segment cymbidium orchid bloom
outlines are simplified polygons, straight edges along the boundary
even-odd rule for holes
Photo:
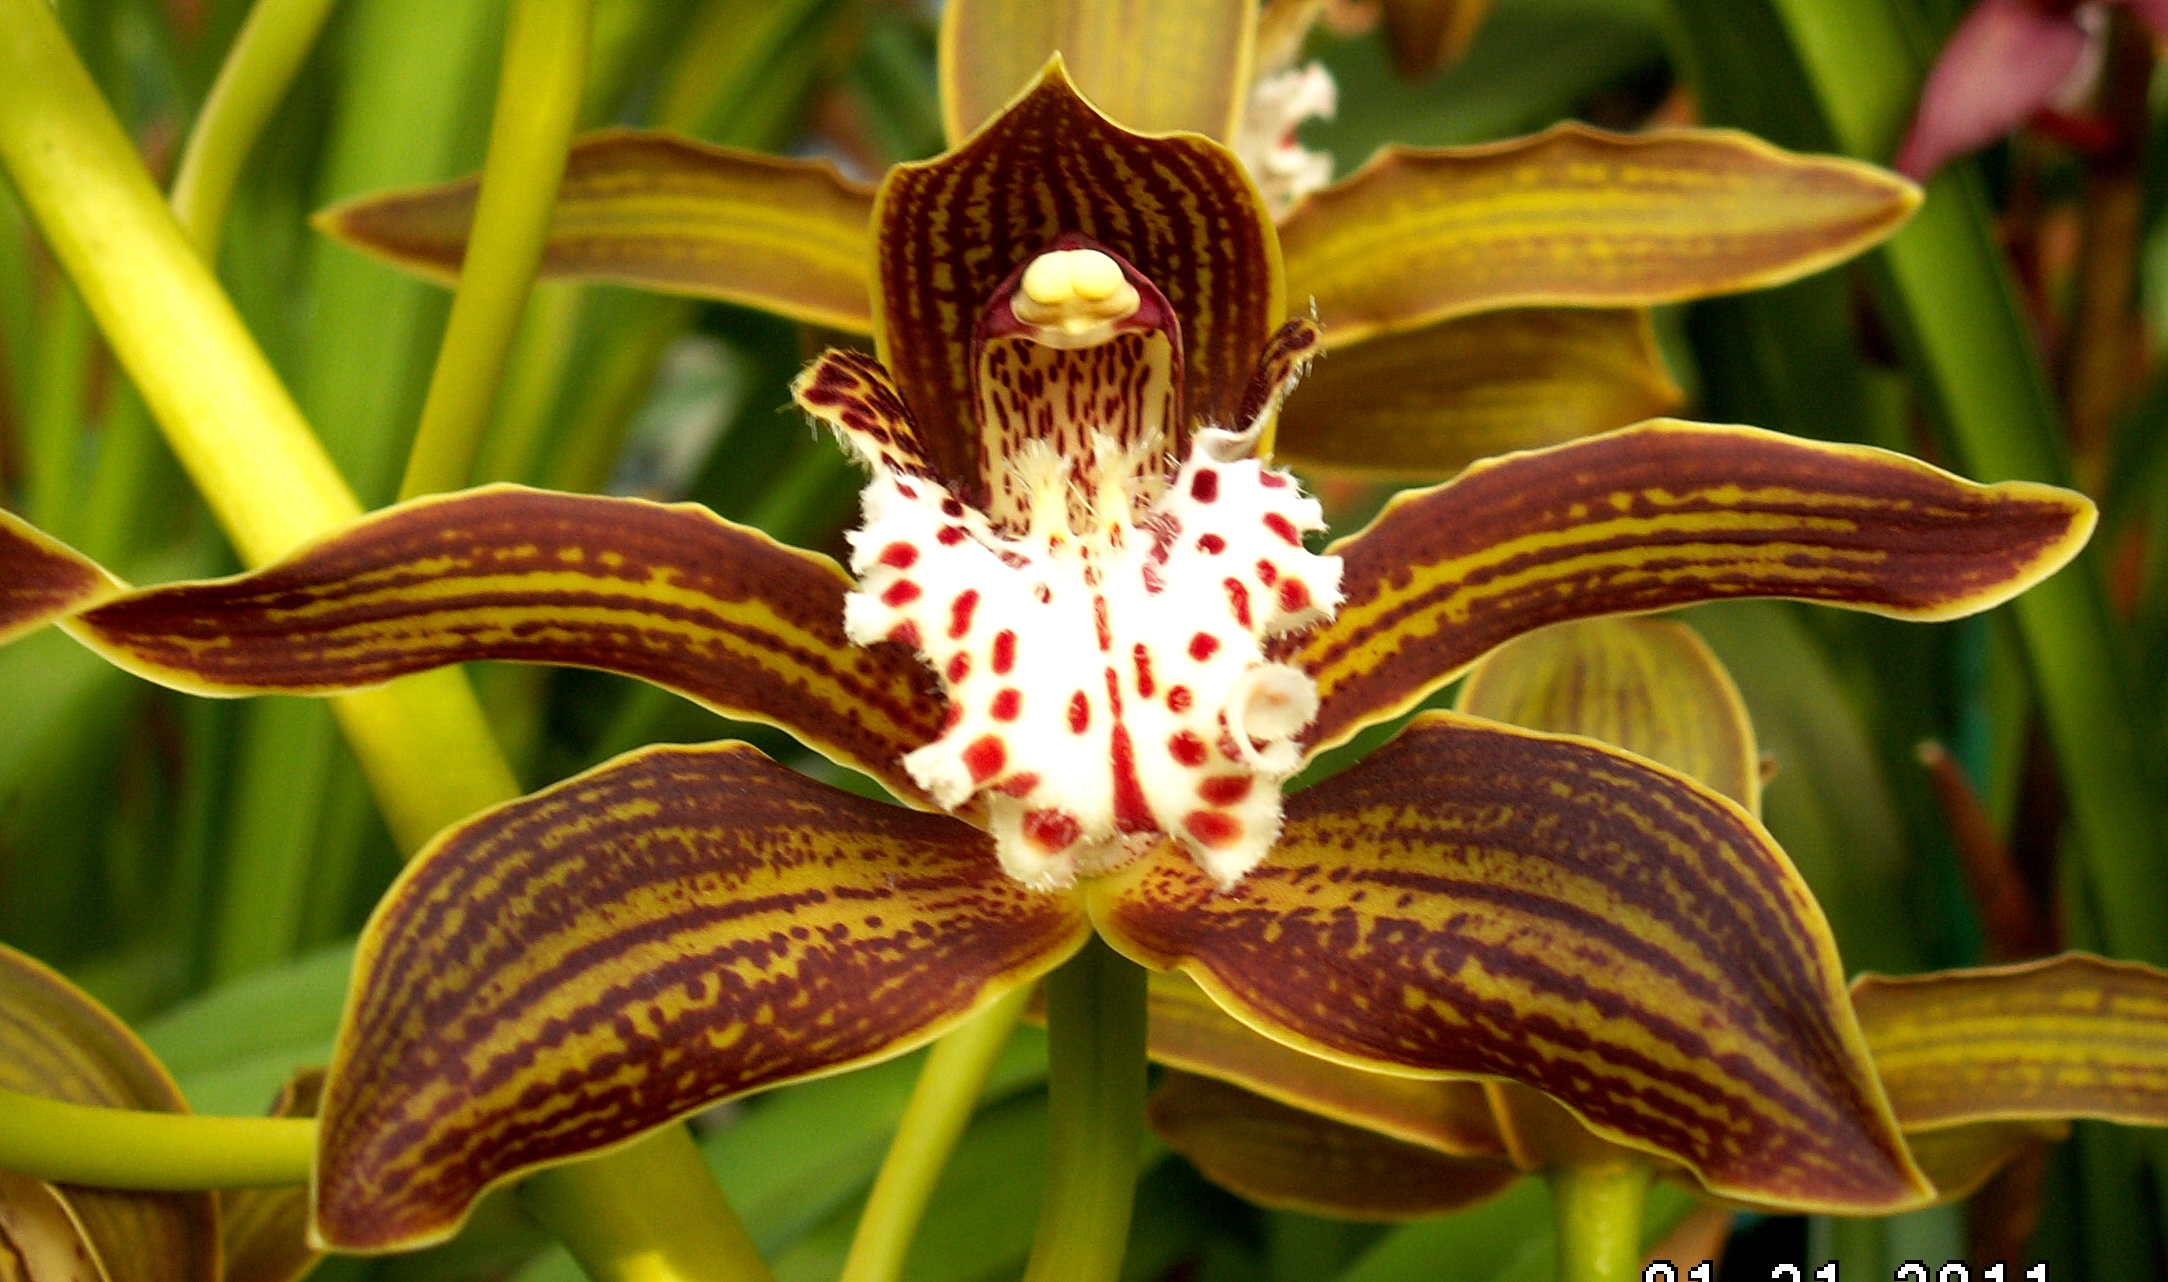
[[[1373,157],[1339,157],[1345,176],[1331,182],[1334,157],[1302,148],[1289,132],[1305,115],[1329,109],[1334,87],[1322,69],[1292,69],[1314,5],[1272,4],[1262,18],[1244,0],[1174,0],[1143,7],[1005,0],[958,0],[944,7],[940,40],[942,115],[951,145],[960,146],[1061,52],[1078,88],[1113,120],[1140,133],[1189,132],[1229,144],[1244,161],[1278,225],[1291,310],[1313,316],[1332,354],[1292,396],[1276,424],[1275,457],[1306,472],[1407,482],[1444,479],[1475,459],[1554,443],[1666,413],[1682,400],[1657,350],[1647,306],[1779,284],[1849,258],[1895,232],[1918,204],[1918,191],[1894,174],[1837,157],[1792,155],[1732,130],[1662,129],[1623,135],[1569,122],[1530,137],[1464,148],[1385,147]],[[606,280],[744,304],[849,333],[873,334],[879,308],[869,305],[875,189],[843,179],[825,162],[764,157],[654,131],[605,130],[574,142],[541,269],[548,277]],[[349,244],[441,281],[457,277],[478,185],[475,180],[362,197],[322,214],[318,226]],[[1397,5],[1388,22],[1401,52],[1421,62],[1445,56],[1480,16],[1480,4]]]
[[[19,521],[0,527],[0,636],[53,621],[132,672],[201,694],[325,693],[472,658],[571,664],[643,676],[732,716],[769,722],[884,785],[902,805],[869,800],[793,773],[742,744],[648,748],[451,827],[411,862],[366,928],[323,1106],[313,1226],[326,1245],[369,1252],[443,1239],[491,1185],[631,1138],[722,1098],[903,1053],[1044,974],[1098,936],[1135,963],[1184,972],[1235,1019],[1313,1057],[1420,1078],[1498,1076],[1548,1093],[1603,1138],[1662,1156],[1718,1195],[1867,1213],[1931,1198],[1873,1073],[1819,908],[1749,811],[1682,774],[1600,744],[1430,712],[1355,767],[1282,800],[1282,779],[1318,751],[1407,712],[1493,646],[1543,624],[1721,597],[1786,596],[1915,619],[1951,618],[2006,600],[2074,555],[2094,521],[2083,497],[2027,482],[1979,486],[1900,455],[1669,420],[1480,464],[1448,484],[1399,496],[1369,528],[1313,553],[1318,510],[1262,454],[1276,407],[1319,337],[1286,311],[1275,226],[1233,154],[1204,136],[1134,134],[1092,109],[1055,65],[961,149],[888,174],[873,205],[875,355],[831,352],[804,374],[797,394],[872,471],[850,572],[693,507],[495,487],[400,504],[266,568],[226,580],[133,590]]]
[[[1504,1191],[1520,1174],[1555,1174],[1567,1167],[1633,1163],[1666,1178],[1692,1180],[1673,1162],[1600,1139],[1542,1096],[1511,1083],[1410,1080],[1297,1055],[1241,1025],[1178,973],[1152,980],[1152,1054],[1171,1068],[1150,1108],[1158,1133],[1214,1181],[1265,1205],[1358,1219],[1402,1220],[1458,1210]],[[2062,1136],[2076,1117],[2143,1126],[2167,1126],[2168,973],[2140,964],[2070,954],[2017,965],[1894,978],[1861,976],[1848,995],[1909,1151],[1943,1202],[1966,1197],[2024,1148]],[[1641,619],[1603,619],[1564,624],[1522,638],[1487,655],[1464,681],[1456,708],[1532,729],[1586,735],[1679,770],[1758,813],[1761,762],[1747,708],[1715,655],[1684,625]],[[1780,1199],[1745,1199],[1770,1212],[1803,1209]]]

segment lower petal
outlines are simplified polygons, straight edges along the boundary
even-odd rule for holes
[[[1744,810],[1682,776],[1587,742],[1539,735],[1449,714],[1431,714],[1361,765],[1291,798],[1280,848],[1232,892],[1218,893],[1187,861],[1161,856],[1106,882],[1093,903],[1102,934],[1144,965],[1187,969],[1227,1010],[1271,1037],[1349,1065],[1430,1076],[1485,1075],[1514,1079],[1559,1099],[1602,1137],[1683,1163],[1718,1195],[1833,1211],[1884,1212],[1920,1203],[1930,1191],[1910,1162],[1852,1017],[1826,922],[1792,866]]]
[[[374,915],[355,956],[356,977],[326,1089],[316,1181],[315,1234],[331,1249],[369,1252],[411,1248],[451,1236],[482,1191],[528,1170],[619,1143],[709,1104],[751,1090],[887,1058],[925,1042],[1076,951],[1090,927],[1071,899],[1023,891],[999,872],[986,837],[957,821],[858,798],[784,770],[743,744],[647,749],[449,829],[411,864]]]

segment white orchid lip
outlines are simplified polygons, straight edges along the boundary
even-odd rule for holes
[[[1339,605],[1340,560],[1308,551],[1303,536],[1322,529],[1322,511],[1287,475],[1246,456],[1300,362],[1267,352],[1254,422],[1179,434],[1180,335],[1167,300],[1127,264],[1081,237],[1067,236],[1020,269],[991,302],[976,331],[980,445],[992,461],[977,477],[945,477],[898,453],[917,434],[877,364],[834,352],[801,381],[801,403],[831,424],[874,473],[863,494],[864,523],[850,536],[857,587],[846,600],[845,631],[858,644],[907,643],[934,669],[950,706],[943,733],[904,758],[905,771],[943,808],[981,807],[1005,870],[1022,882],[1049,889],[1117,867],[1170,837],[1225,887],[1263,859],[1279,833],[1281,780],[1301,763],[1300,733],[1317,712],[1318,692],[1305,672],[1266,657],[1270,641],[1328,619]],[[1071,346],[1065,316],[1091,317],[1095,308],[1112,317],[1101,342]]]

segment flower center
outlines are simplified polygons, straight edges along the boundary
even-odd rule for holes
[[[1060,246],[1032,260],[979,326],[981,441],[1002,451],[985,474],[983,508],[962,482],[901,465],[853,422],[872,400],[818,366],[801,385],[801,401],[837,426],[873,469],[850,563],[859,585],[846,601],[845,630],[860,645],[892,640],[915,648],[939,676],[950,707],[943,733],[903,759],[909,774],[944,808],[981,806],[1006,871],[1028,885],[1053,888],[1121,865],[1170,835],[1223,885],[1231,885],[1265,856],[1280,829],[1280,781],[1300,764],[1299,734],[1317,710],[1316,686],[1303,671],[1265,658],[1268,640],[1329,618],[1339,601],[1340,561],[1305,549],[1302,535],[1322,528],[1322,511],[1285,474],[1246,457],[1254,432],[1198,429],[1177,464],[1168,458],[1168,416],[1177,399],[1179,338],[1163,298],[1130,268],[1098,249]]]

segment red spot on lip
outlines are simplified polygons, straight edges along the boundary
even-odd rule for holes
[[[1223,537],[1213,533],[1207,533],[1200,536],[1197,542],[1197,547],[1208,555],[1217,555],[1224,551],[1226,543]]]
[[[1072,734],[1083,735],[1090,725],[1090,706],[1086,694],[1079,690],[1072,693],[1067,709],[1067,722]]]
[[[967,533],[964,527],[953,525],[943,527],[938,531],[936,538],[943,546],[952,547],[956,546],[966,539]]]
[[[999,772],[1006,763],[1006,750],[1002,739],[996,735],[988,734],[975,739],[963,750],[962,761],[975,784],[982,783]]]
[[[964,506],[957,500],[952,497],[942,500],[941,509],[944,514],[952,519],[961,518],[964,514]]]
[[[1180,713],[1187,711],[1193,705],[1193,694],[1189,687],[1182,685],[1177,685],[1170,688],[1166,696],[1166,703],[1170,711]]]
[[[1208,633],[1200,632],[1194,634],[1187,647],[1188,654],[1194,661],[1202,663],[1210,659],[1220,648],[1219,640]]]
[[[921,588],[913,581],[905,579],[894,583],[882,593],[880,599],[884,605],[894,608],[901,607],[919,599],[922,594]]]
[[[1278,604],[1283,612],[1293,613],[1308,608],[1313,601],[1304,581],[1296,578],[1289,578],[1280,585],[1278,592]]]
[[[1238,625],[1246,629],[1253,627],[1249,596],[1246,586],[1238,579],[1230,577],[1223,581],[1230,609]]]
[[[1038,787],[1041,780],[1037,773],[1028,771],[1015,774],[996,785],[996,790],[1013,798],[1022,798]]]
[[[1133,656],[1136,673],[1136,688],[1140,697],[1149,698],[1155,693],[1156,687],[1152,671],[1150,654],[1145,644],[1139,642],[1133,648]]]
[[[1279,572],[1276,566],[1268,560],[1261,559],[1256,562],[1255,569],[1256,576],[1264,586],[1270,587],[1277,581]]]
[[[1027,810],[1022,819],[1022,832],[1027,839],[1046,853],[1059,853],[1075,843],[1081,835],[1081,826],[1078,820],[1063,811],[1051,809]]]
[[[1168,743],[1168,751],[1175,760],[1185,766],[1195,767],[1204,763],[1208,753],[1208,747],[1199,736],[1189,731],[1182,731],[1170,736]]]
[[[914,622],[906,621],[897,625],[888,632],[884,639],[890,642],[916,649],[922,648],[922,638]]]
[[[1273,533],[1291,545],[1299,547],[1301,542],[1299,533],[1291,521],[1282,514],[1276,512],[1266,514],[1263,520],[1264,525]]]
[[[945,734],[954,729],[960,722],[963,716],[961,705],[951,702],[945,707],[940,733]]]
[[[891,543],[884,548],[879,558],[879,563],[900,570],[906,570],[916,563],[919,555],[918,550],[908,542],[898,541]]]
[[[1000,690],[991,702],[990,711],[993,718],[999,721],[1014,721],[1020,713],[1022,693],[1013,687]]]
[[[1111,755],[1114,777],[1114,807],[1116,828],[1124,832],[1157,832],[1157,824],[1149,810],[1138,773],[1135,752],[1127,728],[1117,721],[1112,730]]]
[[[1112,638],[1107,603],[1104,597],[1094,596],[1094,624],[1098,648],[1104,653],[1111,649]]]
[[[1207,803],[1217,806],[1227,806],[1239,801],[1248,795],[1253,783],[1252,777],[1248,775],[1217,775],[1202,780],[1197,787],[1198,796]]]
[[[948,634],[951,639],[960,639],[968,633],[975,609],[980,599],[980,592],[974,588],[967,588],[952,601]]]
[[[1194,500],[1201,503],[1213,503],[1218,496],[1218,473],[1210,469],[1200,469],[1193,476],[1191,487],[1191,495]]]
[[[946,666],[945,673],[949,685],[953,686],[959,684],[967,678],[972,667],[970,655],[966,652],[959,652],[954,655]]]
[[[1217,811],[1200,810],[1191,812],[1183,819],[1183,826],[1190,835],[1203,845],[1217,847],[1229,844],[1241,835],[1241,825],[1233,818]]]
[[[918,491],[913,487],[905,483],[899,482],[896,486],[897,491],[903,498],[915,500],[918,496]]]
[[[992,671],[998,675],[1005,675],[1012,670],[1016,658],[1017,637],[1013,630],[1005,629],[997,633],[993,641],[991,660]]]
[[[1261,470],[1258,479],[1261,486],[1274,489],[1283,488],[1288,484],[1288,479],[1284,474],[1267,470]]]

